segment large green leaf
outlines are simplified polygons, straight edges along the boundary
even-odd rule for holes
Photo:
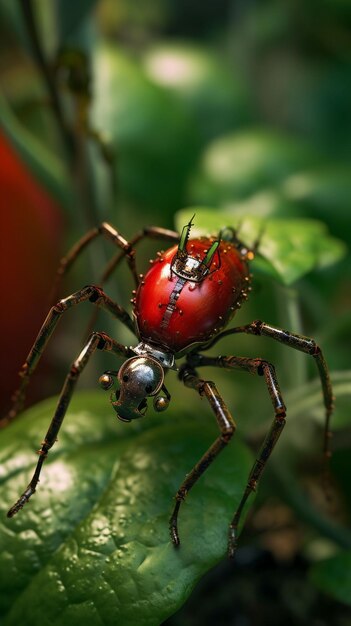
[[[310,571],[310,577],[312,581],[318,588],[342,602],[351,606],[351,551],[345,551],[334,556],[319,562],[313,565]]]
[[[179,415],[172,408],[164,415],[151,415],[142,423],[123,424],[117,421],[106,396],[102,392],[76,394],[58,442],[49,455],[38,490],[28,505],[12,520],[6,518],[6,511],[27,483],[35,462],[33,451],[45,432],[54,408],[53,400],[37,405],[2,434],[1,465],[1,510],[0,559],[2,624],[53,625],[85,623],[92,626],[104,624],[157,625],[179,608],[203,573],[225,556],[227,525],[243,492],[251,464],[251,456],[238,438],[225,450],[190,493],[180,515],[181,547],[175,550],[169,539],[168,521],[173,505],[173,498],[182,479],[218,434],[209,409],[199,400],[199,415]]]
[[[286,285],[290,285],[313,269],[327,266],[341,259],[346,252],[346,246],[342,241],[330,236],[325,225],[321,221],[310,219],[266,219],[244,213],[240,210],[232,210],[228,209],[218,210],[214,208],[191,207],[178,212],[176,216],[176,225],[178,229],[188,222],[192,215],[196,213],[195,224],[191,234],[197,235],[212,232],[218,233],[220,229],[230,226],[238,229],[238,236],[246,245],[251,246],[259,238],[259,254],[255,261],[256,267]]]

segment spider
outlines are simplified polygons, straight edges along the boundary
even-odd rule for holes
[[[263,377],[273,406],[274,417],[250,473],[239,505],[229,526],[228,554],[231,559],[235,554],[240,517],[249,495],[254,491],[286,421],[286,410],[273,364],[263,359],[232,356],[209,356],[202,354],[227,335],[242,333],[265,336],[312,356],[316,362],[321,382],[326,412],[324,439],[324,459],[330,458],[330,418],[333,408],[332,388],[327,366],[321,350],[314,340],[273,326],[258,320],[246,325],[223,330],[248,296],[251,279],[249,264],[254,257],[257,241],[252,250],[242,243],[233,229],[227,227],[216,237],[189,238],[193,217],[180,234],[158,227],[146,227],[129,241],[107,222],[89,231],[60,262],[57,282],[87,245],[101,235],[118,247],[119,251],[106,268],[103,281],[109,276],[122,259],[126,258],[136,286],[133,292],[133,319],[122,306],[110,299],[100,286],[88,285],[58,302],[50,310],[20,372],[21,384],[14,396],[10,419],[14,417],[23,405],[27,385],[58,323],[65,311],[86,301],[109,312],[135,334],[138,343],[133,347],[124,346],[103,332],[92,332],[83,349],[73,362],[65,380],[52,421],[40,449],[36,468],[29,484],[18,500],[9,510],[8,517],[14,516],[36,491],[43,463],[56,440],[79,376],[96,350],[108,351],[127,358],[118,371],[107,371],[98,379],[102,388],[107,391],[117,381],[117,391],[111,395],[111,403],[120,420],[128,422],[146,415],[147,398],[152,398],[155,411],[165,411],[169,405],[171,397],[165,385],[165,374],[172,369],[177,370],[180,381],[207,399],[218,425],[219,435],[185,478],[175,496],[175,506],[170,519],[170,536],[174,545],[179,547],[178,516],[181,505],[191,488],[223,449],[228,445],[236,430],[236,424],[214,382],[201,378],[197,370],[204,365],[243,370]],[[172,247],[157,254],[145,276],[136,272],[135,247],[145,237],[174,242]],[[178,369],[175,361],[182,357],[186,358]]]

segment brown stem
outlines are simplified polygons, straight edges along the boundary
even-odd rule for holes
[[[49,93],[52,107],[60,130],[69,155],[73,157],[75,150],[75,141],[73,135],[66,126],[60,100],[55,82],[53,78],[52,72],[47,62],[44,54],[39,36],[34,13],[33,8],[32,0],[19,0],[20,6],[26,26],[29,38],[32,46],[34,58],[41,73]]]

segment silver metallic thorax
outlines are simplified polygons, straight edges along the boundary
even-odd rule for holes
[[[152,345],[145,342],[140,342],[136,347],[130,348],[138,355],[146,355],[152,357],[161,363],[163,368],[171,369],[174,368],[175,362],[175,358],[173,353],[162,351],[158,346],[157,348]]]

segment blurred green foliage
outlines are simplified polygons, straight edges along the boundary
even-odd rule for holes
[[[215,2],[154,0],[133,3],[126,0],[80,0],[75,3],[3,0],[0,4],[2,93],[0,103],[1,128],[35,179],[50,193],[65,214],[67,247],[90,227],[108,219],[128,238],[146,224],[180,228],[196,206],[195,228],[216,231],[226,225],[237,226],[241,238],[250,246],[260,236],[259,252],[252,266],[255,277],[252,297],[237,315],[238,325],[258,318],[315,338],[323,348],[337,389],[334,448],[332,464],[334,509],[324,512],[318,489],[323,421],[322,398],[312,359],[255,337],[229,339],[217,351],[250,356],[263,356],[275,363],[288,411],[288,422],[253,507],[253,528],[265,501],[284,503],[297,527],[299,519],[306,525],[294,553],[314,563],[309,582],[345,603],[351,595],[350,577],[344,575],[349,565],[349,550],[351,447],[349,348],[351,338],[350,285],[351,115],[350,47],[351,4],[342,0],[251,3],[233,0]],[[212,370],[205,375],[215,379],[248,442],[257,448],[272,419],[271,408],[262,380]],[[179,568],[179,593],[172,606],[175,612],[200,576],[224,554],[224,545],[210,544],[219,512],[195,539],[196,567]],[[87,316],[82,312],[68,322],[48,360],[58,390],[68,365],[81,344],[76,339]],[[5,558],[18,560],[15,576],[26,575],[25,587],[43,565],[31,551],[34,521],[23,512],[19,525],[20,531]],[[111,257],[111,248],[101,243],[82,262],[64,286],[66,293],[99,278],[105,261]],[[230,470],[219,463],[224,480],[220,487],[194,500],[186,515],[220,505],[231,510],[224,492],[231,495]],[[198,419],[200,401],[171,380],[175,419]],[[118,441],[100,468],[105,477],[92,497],[83,500],[85,508],[79,519],[66,515],[72,522],[66,537],[100,500],[100,487],[109,479],[114,455],[120,453]],[[127,307],[133,285],[124,269],[105,289]],[[23,469],[32,464],[27,451],[31,436],[16,444],[21,422],[8,432],[7,456],[19,463],[15,448],[26,449]],[[164,477],[162,496],[167,495],[159,511],[142,508],[142,515],[150,515],[158,534],[164,532],[166,499],[172,495]],[[172,446],[169,424],[157,430],[157,445],[166,459]],[[30,585],[20,602],[29,616],[32,597],[35,617],[41,591],[30,594]],[[244,533],[243,545],[268,547],[268,531],[254,537]],[[151,625],[159,622],[172,612],[157,611],[151,601],[144,612]],[[195,443],[188,446],[179,476],[196,461]],[[99,326],[129,344],[132,340],[103,318]],[[156,248],[146,246],[140,252],[139,269]],[[95,575],[87,571],[73,574],[85,586]],[[137,452],[139,439],[148,436],[148,427],[127,444]],[[38,422],[38,442],[45,422],[34,411],[30,419]],[[96,380],[96,371],[89,367],[84,383],[88,386]],[[82,468],[90,460],[83,434]],[[94,613],[88,620],[89,606],[83,616],[87,623],[100,624]],[[13,299],[9,293],[7,316],[19,315],[10,307]],[[56,594],[50,594],[50,611],[55,612]],[[51,559],[62,538],[55,545],[48,541]],[[186,449],[179,433],[179,455]],[[159,551],[170,549],[162,538]],[[132,554],[126,566],[133,573]],[[209,476],[220,476],[211,468]],[[166,566],[161,557],[160,572]]]

